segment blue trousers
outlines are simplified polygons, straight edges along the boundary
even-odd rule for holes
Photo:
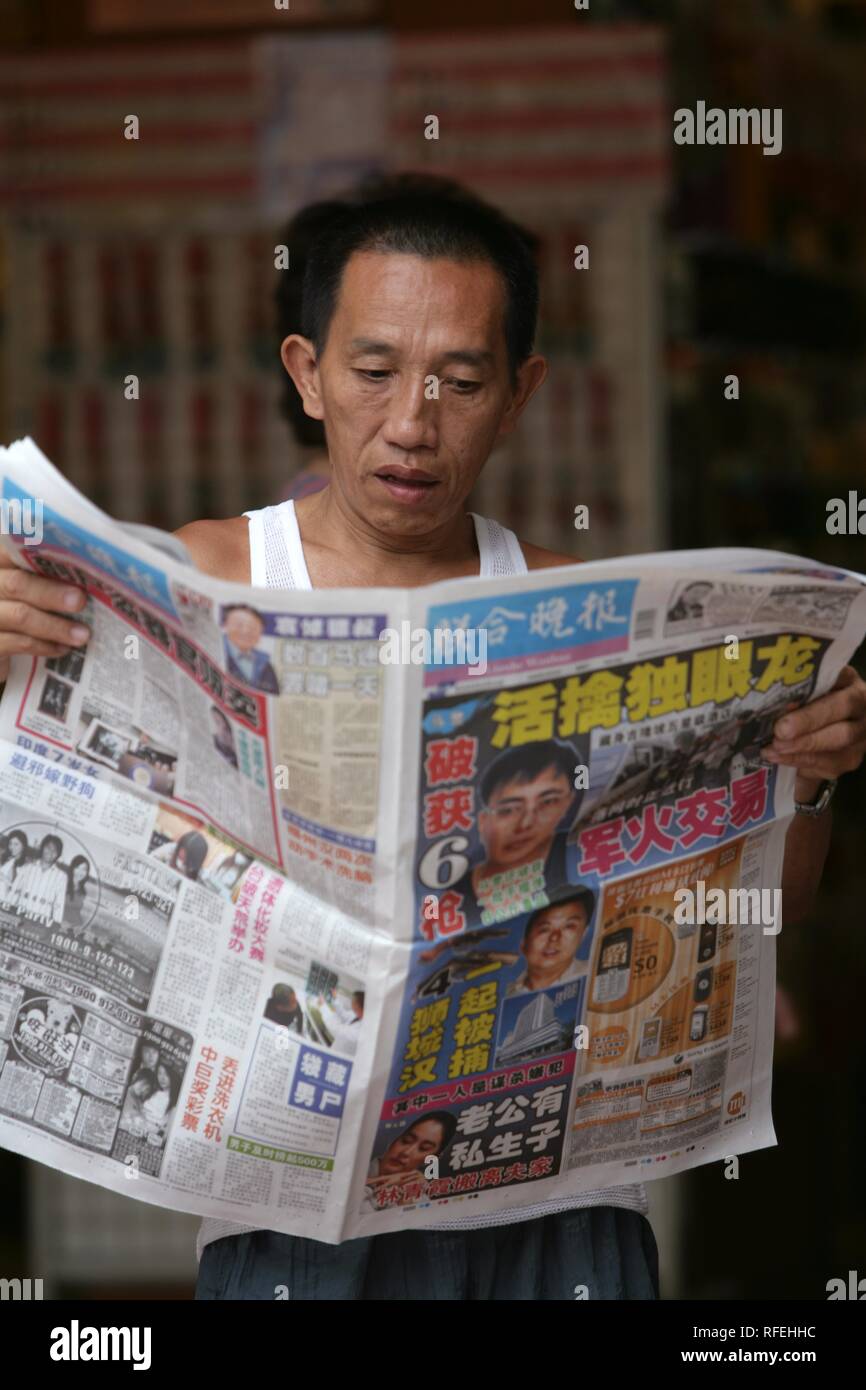
[[[520,1223],[465,1231],[405,1231],[349,1240],[338,1246],[264,1230],[223,1238],[204,1247],[195,1299],[239,1300],[340,1301],[408,1300],[437,1301],[495,1300],[570,1301],[579,1298],[618,1300],[651,1300],[659,1298],[657,1249],[651,1227],[644,1216],[626,1209],[603,1206],[569,1210]]]

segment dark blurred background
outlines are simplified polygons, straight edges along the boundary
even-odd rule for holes
[[[826,501],[866,487],[866,7],[863,0],[593,0],[585,13],[568,0],[436,0],[292,0],[289,12],[256,0],[4,0],[0,22],[0,440],[29,434],[78,487],[113,515],[173,528],[195,517],[228,515],[281,498],[309,457],[284,420],[273,296],[287,219],[309,201],[341,193],[361,177],[402,169],[447,174],[497,202],[539,236],[544,281],[540,347],[551,359],[551,377],[516,436],[490,461],[474,504],[537,543],[597,556],[693,546],[765,545],[866,571],[865,538],[826,534]],[[667,1298],[825,1298],[826,1281],[862,1264],[866,1233],[862,1155],[866,1138],[864,772],[843,779],[836,800],[834,843],[815,913],[778,940],[782,1001],[773,1104],[780,1147],[742,1158],[736,1183],[717,1164],[649,1185]],[[42,1277],[50,1297],[190,1297],[196,1220],[145,1206],[0,1152],[0,1274]],[[783,151],[774,157],[753,146],[675,146],[673,109],[706,106],[783,108]],[[590,504],[590,532],[573,532],[576,503]],[[589,271],[572,267],[577,244],[590,247]],[[738,374],[740,400],[725,400],[724,377]],[[139,400],[124,398],[127,375],[139,377]],[[430,114],[439,117],[439,140],[423,135]],[[138,140],[123,138],[130,115],[138,118]]]

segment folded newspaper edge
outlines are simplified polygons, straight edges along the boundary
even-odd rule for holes
[[[540,1203],[620,1188],[775,1143],[770,1110],[775,972],[785,834],[793,809],[794,774],[760,759],[781,710],[826,692],[866,633],[865,577],[802,557],[749,548],[680,551],[576,564],[501,580],[455,579],[416,589],[262,590],[200,573],[176,536],[112,519],[84,498],[27,438],[0,451],[3,547],[20,565],[86,589],[90,644],[56,659],[15,658],[0,707],[0,1144],[55,1168],[160,1206],[336,1243],[360,1235],[514,1217]]]

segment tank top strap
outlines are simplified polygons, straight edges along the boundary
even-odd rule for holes
[[[250,558],[250,582],[253,587],[260,588],[267,587],[267,576],[265,558],[265,549],[263,515],[262,509],[243,513],[248,519],[249,554]]]
[[[254,586],[303,590],[311,590],[312,586],[306,564],[293,500],[289,499],[279,504],[244,513],[249,518],[249,531],[251,582]]]
[[[528,573],[528,567],[518,539],[515,533],[491,519],[470,513],[474,523],[480,558],[480,578],[497,578]]]

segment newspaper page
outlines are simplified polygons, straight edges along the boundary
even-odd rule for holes
[[[450,581],[414,591],[371,589],[278,592],[227,583],[194,571],[176,539],[112,521],[75,491],[28,440],[0,452],[3,545],[23,566],[86,590],[90,643],[55,659],[16,658],[0,706],[0,1143],[13,1151],[145,1201],[335,1243],[362,1234],[445,1223],[668,1173],[775,1143],[770,1112],[776,937],[783,924],[780,878],[795,777],[760,758],[781,710],[826,692],[866,632],[866,580],[775,551],[684,551],[562,567],[507,579]]]

